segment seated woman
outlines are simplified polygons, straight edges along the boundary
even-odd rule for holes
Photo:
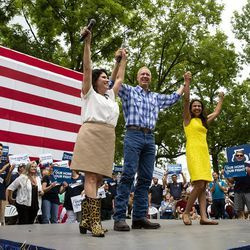
[[[167,193],[163,198],[163,202],[162,200],[160,208],[161,214],[161,219],[173,219],[176,217],[174,216],[175,210],[175,202],[173,196],[170,195],[170,193]]]
[[[24,172],[9,185],[7,189],[7,198],[10,204],[14,204],[16,206],[18,214],[18,224],[33,224],[38,212],[39,208],[39,197],[43,194],[42,190],[41,181],[40,177],[37,174],[37,165],[35,161],[31,161],[33,162],[27,164]],[[16,200],[14,200],[12,195],[15,190],[17,190]]]

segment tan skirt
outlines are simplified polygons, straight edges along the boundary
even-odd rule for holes
[[[90,172],[98,174],[109,177],[113,176],[112,175],[112,170],[114,158],[115,146],[115,128],[111,125],[101,123],[87,122],[81,126],[78,134],[74,149],[73,156],[71,164],[71,169],[85,172]]]

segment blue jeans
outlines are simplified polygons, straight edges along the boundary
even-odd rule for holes
[[[51,222],[53,224],[58,222],[58,211],[59,205],[55,203],[53,203],[48,200],[44,200],[46,199],[42,200],[42,224],[49,224]]]
[[[125,220],[126,216],[126,210],[131,189],[134,179],[136,172],[137,174],[137,182],[135,188],[134,194],[133,209],[133,220],[140,220],[146,218],[147,214],[148,206],[148,189],[151,183],[154,168],[155,154],[155,141],[153,133],[147,134],[141,131],[131,130],[127,130],[125,135],[124,142],[124,170],[119,184],[117,190],[117,194],[115,200],[115,212],[113,217],[115,221],[120,221]]]

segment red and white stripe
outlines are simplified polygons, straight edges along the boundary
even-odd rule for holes
[[[76,138],[76,136],[81,124],[81,101],[80,94],[82,79],[82,74],[39,59],[0,46],[0,143],[9,146],[10,154],[17,154],[28,153],[30,157],[35,158],[44,153],[52,153],[54,160],[61,160],[64,152],[72,152]]]

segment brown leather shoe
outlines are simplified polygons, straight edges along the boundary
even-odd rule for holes
[[[217,221],[209,220],[205,220],[207,221],[203,220],[200,220],[200,225],[218,225],[218,222]]]
[[[140,220],[132,221],[132,229],[143,229],[141,228],[148,229],[157,229],[161,226],[160,225],[159,223],[153,223],[151,222],[147,219],[144,219]]]
[[[130,227],[129,226],[126,222],[127,221],[115,221],[114,224],[114,230],[117,231],[130,231]]]

